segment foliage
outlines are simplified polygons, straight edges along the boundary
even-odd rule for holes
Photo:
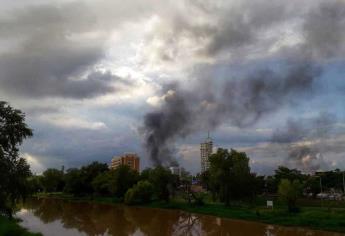
[[[150,202],[153,194],[153,186],[149,181],[143,180],[141,181],[140,181],[130,189],[126,192],[124,200],[125,203],[128,204],[147,203]]]
[[[273,177],[275,176],[267,176],[265,180],[265,187],[264,191],[267,193],[273,194],[277,192],[278,186],[278,185],[275,178]]]
[[[11,217],[17,201],[25,198],[29,190],[27,186],[27,178],[31,175],[30,168],[25,159],[20,157],[18,153],[18,146],[22,143],[25,138],[32,136],[32,131],[25,123],[25,115],[20,110],[14,109],[5,102],[0,101],[0,212],[1,212]]]
[[[315,198],[316,194],[317,194],[321,192],[320,182],[320,178],[317,176],[308,176],[304,184],[305,192],[307,193],[311,193]]]
[[[298,209],[296,203],[298,198],[301,194],[302,190],[302,186],[299,180],[296,180],[298,179],[292,181],[288,179],[282,179],[278,187],[278,192],[280,197],[283,201],[287,203],[288,208],[289,212],[294,212],[298,211]]]
[[[42,181],[42,176],[33,175],[28,178],[27,179],[27,183],[29,191],[31,194],[44,191],[43,190]]]
[[[250,173],[249,163],[249,159],[244,152],[238,152],[234,150],[228,151],[227,149],[223,149],[219,148],[216,153],[211,155],[209,159],[210,161],[210,167],[209,171],[210,177],[210,188],[218,195],[219,199],[227,205],[229,205],[231,199],[237,199],[244,198],[250,195],[252,189],[248,188],[248,185],[253,184],[253,177]]]
[[[169,201],[171,193],[175,191],[176,187],[176,182],[177,180],[173,174],[167,169],[163,167],[159,166],[150,171],[149,176],[149,181],[153,184],[155,196],[160,200],[162,200]]]
[[[278,185],[282,179],[287,179],[291,181],[296,180],[303,181],[304,177],[300,170],[294,169],[290,169],[286,167],[283,166],[279,166],[275,171],[275,173],[274,177]]]
[[[50,168],[43,172],[43,174],[41,180],[42,185],[45,192],[55,192],[62,191],[64,187],[65,184],[64,179],[64,173],[61,171],[57,169]]]
[[[128,189],[129,189],[138,181],[139,177],[139,175],[137,171],[130,169],[130,167],[126,165],[120,165],[120,166],[115,169],[116,170],[111,170],[109,174],[110,178],[110,183],[109,181],[110,187],[110,192],[115,196],[119,198],[123,198]]]
[[[64,177],[65,183],[64,192],[66,193],[70,193],[76,195],[81,195],[81,194],[83,191],[83,179],[81,175],[81,171],[80,170],[75,168],[70,168],[72,169],[68,169],[67,172]]]
[[[96,194],[101,195],[109,195],[110,193],[110,176],[111,176],[109,172],[107,171],[108,172],[101,173],[95,178],[93,179],[92,184],[93,189]]]
[[[106,164],[97,162],[92,162],[92,163],[86,166],[84,166],[80,169],[82,180],[82,187],[83,185],[82,193],[87,194],[89,194],[93,192],[93,190],[92,181],[99,175],[108,171],[108,167]]]
[[[94,193],[95,191],[94,187],[93,182],[98,176],[108,172],[108,168],[106,164],[97,162],[92,162],[92,163],[86,166],[84,166],[79,169],[75,169],[75,168],[67,170],[67,172],[64,179],[66,184],[64,190],[64,192],[69,193],[76,195],[85,195]]]

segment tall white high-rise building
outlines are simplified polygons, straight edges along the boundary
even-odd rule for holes
[[[208,136],[205,142],[201,143],[200,146],[201,164],[201,172],[203,172],[209,169],[209,156],[212,154],[213,150],[213,144],[212,140],[209,135],[209,133],[208,132]]]

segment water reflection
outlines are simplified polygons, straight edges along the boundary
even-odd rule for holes
[[[77,203],[70,203],[65,201],[49,199],[33,199],[24,204],[22,211],[17,215],[24,220],[22,224],[29,229],[42,232],[47,236],[58,235],[147,235],[153,236],[172,235],[212,235],[216,236],[223,235],[236,236],[240,235],[261,236],[332,236],[338,236],[341,234],[314,231],[297,228],[275,227],[263,224],[242,221],[228,220],[210,216],[197,215],[180,211],[129,207],[120,205],[114,206],[99,204]]]

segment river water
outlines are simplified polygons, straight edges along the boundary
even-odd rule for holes
[[[92,235],[147,235],[152,236],[179,235],[208,235],[221,236],[223,235],[236,236],[339,236],[344,234],[316,231],[299,228],[275,226],[252,222],[225,219],[216,217],[194,214],[176,210],[169,210],[133,207],[129,207],[121,205],[115,205],[84,203],[73,203],[61,200],[49,199],[31,199],[25,203],[21,210],[17,213],[17,217],[22,219],[21,225],[34,232],[41,232],[45,236],[69,236]]]

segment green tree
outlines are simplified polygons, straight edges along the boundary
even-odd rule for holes
[[[149,176],[149,181],[153,184],[156,197],[160,200],[162,200],[169,201],[171,193],[175,191],[176,187],[176,183],[177,179],[175,177],[171,172],[171,171],[166,168],[159,166],[151,170]]]
[[[294,169],[290,169],[286,167],[282,166],[279,166],[277,170],[275,170],[275,174],[274,176],[277,182],[278,185],[282,179],[287,179],[291,181],[296,180],[296,179],[301,181],[305,178],[304,177],[300,170]]]
[[[64,176],[65,183],[64,192],[69,193],[75,195],[82,195],[84,190],[84,181],[80,170],[76,168],[71,168],[70,170],[69,168]]]
[[[94,190],[92,184],[93,180],[100,174],[104,173],[108,171],[108,167],[107,164],[103,163],[96,162],[92,162],[92,163],[86,166],[84,166],[80,169],[81,173],[82,181],[83,181],[82,188],[83,186],[82,193],[85,194],[92,194]]]
[[[150,202],[153,195],[153,186],[149,181],[145,180],[144,180],[139,181],[139,182],[126,192],[124,200],[125,203],[128,204],[147,203]]]
[[[130,169],[130,167],[126,165],[120,165],[120,166],[115,169],[116,170],[111,170],[109,174],[110,176],[110,192],[119,198],[123,198],[128,189],[132,187],[135,183],[136,184],[139,179],[139,175],[137,171]]]
[[[91,164],[84,166],[79,169],[69,169],[65,175],[65,179],[66,185],[64,189],[65,192],[74,194],[75,195],[89,195],[94,193],[95,189],[93,183],[96,178],[100,175],[108,172],[108,167],[106,164],[97,162],[92,162]]]
[[[140,176],[140,180],[149,180],[152,170],[151,168],[147,168],[142,171],[141,172]]]
[[[307,193],[311,193],[312,195],[313,196],[317,196],[315,195],[321,192],[320,179],[320,177],[318,176],[308,176],[308,177],[305,183],[304,184],[305,189]]]
[[[298,211],[298,208],[296,204],[297,202],[298,197],[301,195],[302,191],[302,185],[300,181],[296,179],[292,181],[287,179],[282,179],[278,187],[278,192],[281,200],[283,200],[287,204],[289,212],[294,212]]]
[[[210,161],[209,177],[210,181],[210,189],[218,195],[219,199],[227,205],[229,205],[231,199],[239,199],[247,196],[250,192],[250,188],[247,187],[253,181],[253,177],[250,173],[249,163],[249,159],[245,152],[238,152],[232,149],[230,152],[226,149],[219,148],[216,153],[211,155],[209,159]]]
[[[101,195],[109,195],[110,193],[110,188],[111,182],[110,184],[111,177],[110,172],[106,172],[99,174],[92,182],[92,186],[95,193]]]
[[[29,190],[29,191],[31,194],[34,193],[41,192],[43,191],[43,187],[41,182],[42,176],[34,175],[32,176],[31,176],[27,179],[28,183],[27,182]]]
[[[19,110],[13,108],[5,102],[0,101],[0,212],[11,217],[17,201],[25,198],[28,192],[27,182],[27,178],[31,175],[30,168],[25,159],[19,156],[19,151],[18,146],[28,137],[32,136],[32,131],[25,123],[25,115]]]
[[[55,192],[62,191],[64,187],[65,184],[64,179],[64,175],[62,171],[57,169],[50,168],[43,172],[43,174],[41,180],[41,182],[45,192]]]

